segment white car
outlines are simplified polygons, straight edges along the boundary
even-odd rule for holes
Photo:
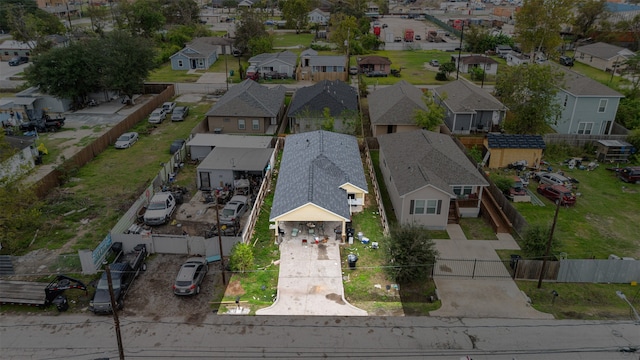
[[[138,140],[139,136],[137,132],[128,132],[123,134],[117,139],[115,144],[114,145],[116,149],[125,149],[131,147]]]
[[[153,226],[157,225],[161,225],[169,221],[173,213],[176,209],[177,205],[176,199],[171,192],[162,192],[154,195],[150,201],[143,217],[145,224]]]
[[[226,204],[219,215],[220,223],[225,224],[233,224],[239,222],[241,218],[247,210],[248,204],[247,206],[248,198],[245,196],[237,195],[232,197],[230,201]]]
[[[159,124],[163,122],[166,117],[166,111],[162,108],[158,108],[153,111],[149,117],[148,122],[150,123]]]
[[[176,107],[176,103],[174,102],[165,102],[162,106],[166,113],[172,113],[175,107]]]

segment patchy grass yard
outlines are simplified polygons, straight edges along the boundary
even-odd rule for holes
[[[151,72],[147,80],[153,82],[181,82],[185,83],[192,82],[196,82],[202,73],[188,74],[188,70],[171,70],[171,62],[164,64],[158,68]]]
[[[309,48],[314,38],[314,34],[308,33],[304,33],[296,34],[293,32],[278,32],[273,34],[273,44],[274,48],[280,48],[297,47],[302,50]]]

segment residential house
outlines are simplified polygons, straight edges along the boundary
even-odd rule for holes
[[[508,66],[516,66],[524,64],[527,64],[531,62],[530,56],[526,54],[521,53],[514,51],[510,51],[505,54],[505,58]]]
[[[329,230],[337,234],[346,234],[346,226],[354,212],[359,212],[363,210],[368,187],[356,137],[349,135],[320,130],[289,135],[286,138],[269,220],[275,222],[276,236],[279,228],[292,229],[290,235],[295,237],[299,230],[312,239],[315,234],[311,231],[318,231],[318,235],[325,235]]]
[[[629,58],[635,55],[635,53],[625,48],[601,42],[590,44],[577,47],[574,54],[575,61],[579,62],[604,71],[613,71],[613,69],[618,69],[615,71],[620,71],[624,62]]]
[[[23,120],[34,119],[40,119],[45,111],[49,113],[62,113],[71,110],[72,100],[70,99],[61,99],[51,95],[41,92],[38,87],[30,87],[16,94],[14,98],[9,98],[13,104],[16,113],[21,112],[27,116],[23,118]]]
[[[344,133],[353,134],[358,118],[358,96],[355,88],[339,80],[334,81],[324,80],[311,86],[301,88],[296,91],[291,101],[287,115],[290,131],[294,133],[298,133],[323,129]]]
[[[458,55],[452,55],[451,60],[456,66],[460,72],[466,73],[470,73],[473,68],[479,68],[483,70],[485,74],[492,75],[496,75],[497,73],[498,62],[490,57],[488,56],[476,54],[470,54],[466,55],[461,55],[459,66],[458,63]]]
[[[346,56],[318,55],[317,51],[311,49],[307,49],[300,54],[300,66],[297,68],[296,75],[297,80],[309,80],[313,81],[332,80],[337,80],[346,81],[348,77],[347,68],[347,60]]]
[[[284,73],[288,78],[292,78],[296,69],[297,55],[287,50],[277,53],[265,53],[254,56],[249,59],[249,64],[254,67],[261,74],[272,72]]]
[[[509,52],[513,51],[512,47],[508,45],[502,44],[498,45],[497,45],[495,50],[496,54],[497,55],[502,58],[506,58],[506,56]]]
[[[225,46],[215,45],[210,40],[210,38],[196,38],[182,49],[170,56],[170,59],[172,70],[184,70],[195,69],[206,70],[218,59],[218,55]]]
[[[456,80],[434,89],[434,100],[445,109],[445,117],[444,121],[448,128],[455,134],[469,134],[473,132],[484,132],[493,130],[499,128],[506,114],[507,108],[487,91],[465,80]]]
[[[373,71],[380,71],[385,73],[388,75],[390,72],[391,66],[391,62],[388,58],[380,56],[374,55],[369,56],[358,57],[357,61],[358,66],[361,73],[367,73]]]
[[[316,8],[311,11],[307,14],[309,24],[317,24],[322,25],[324,26],[328,24],[330,17],[330,13],[321,10],[317,8]]]
[[[228,148],[250,148],[259,149],[270,148],[274,146],[274,138],[270,136],[242,135],[225,134],[197,133],[187,142],[187,147],[191,156],[191,160],[195,160],[202,161],[215,147]]]
[[[417,110],[427,111],[427,107],[424,100],[422,90],[402,80],[391,86],[380,88],[368,95],[369,111],[372,132],[374,137],[384,134],[417,130],[419,129],[414,118]]]
[[[216,133],[269,134],[275,134],[279,123],[284,113],[284,102],[286,89],[281,86],[269,88],[251,80],[246,80],[241,83],[230,88],[228,92],[219,99],[205,115],[207,123],[208,131]]]
[[[460,217],[477,217],[480,212],[480,206],[484,188],[490,185],[470,161],[449,135],[422,130],[382,135],[378,136],[379,148],[379,165],[396,218],[400,224],[415,224],[433,230],[444,230],[450,221],[455,222]]]
[[[31,54],[32,48],[35,47],[35,41],[30,44],[24,42],[13,40],[6,40],[0,44],[0,60],[7,61],[17,56],[24,56],[29,57]]]
[[[484,141],[484,146],[488,149],[490,156],[486,165],[493,169],[506,167],[513,163],[525,160],[528,165],[534,167],[538,166],[542,158],[542,154],[546,146],[542,136],[537,135],[504,134],[498,133],[489,133]]]
[[[611,134],[612,126],[616,116],[620,101],[624,96],[620,93],[590,78],[563,67],[558,67],[565,73],[564,82],[556,96],[561,108],[561,115],[550,124],[558,133],[567,134],[585,134],[598,135]]]
[[[0,158],[4,159],[0,164],[0,185],[12,181],[31,170],[35,165],[41,161],[40,156],[35,144],[35,137],[19,136],[12,136],[6,135],[3,140],[10,146],[6,147],[0,147]]]
[[[205,190],[209,190],[217,188],[232,188],[235,181],[241,178],[256,178],[263,179],[267,169],[273,167],[275,163],[275,150],[270,148],[221,147],[217,146],[201,161],[197,168],[197,183],[198,189]]]
[[[242,0],[238,2],[238,8],[250,8],[253,6],[255,1],[251,0]]]

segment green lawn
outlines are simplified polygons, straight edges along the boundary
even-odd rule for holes
[[[292,32],[278,32],[273,34],[273,38],[274,42],[273,44],[274,48],[285,47],[292,47],[296,46],[302,49],[309,48],[314,38],[314,34],[306,33],[296,34]]]
[[[152,72],[147,80],[151,82],[196,82],[203,72],[198,72],[195,74],[188,74],[186,70],[171,70],[171,63],[165,63],[160,67]]]

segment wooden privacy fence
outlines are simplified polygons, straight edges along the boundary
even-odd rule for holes
[[[375,171],[370,154],[370,150],[366,141],[364,143],[365,148],[364,152],[366,165],[371,181],[374,190],[374,194],[378,205],[378,209],[380,216],[381,222],[383,229],[383,233],[385,236],[389,236],[390,232],[389,224],[384,207],[381,194],[379,185],[376,176]]]
[[[547,261],[545,267],[544,280],[556,281],[566,283],[629,283],[633,281],[640,281],[640,261],[634,260],[604,259],[563,259],[559,261]],[[529,260],[519,259],[515,268],[514,279],[528,279],[530,280],[539,279],[543,260]]]

